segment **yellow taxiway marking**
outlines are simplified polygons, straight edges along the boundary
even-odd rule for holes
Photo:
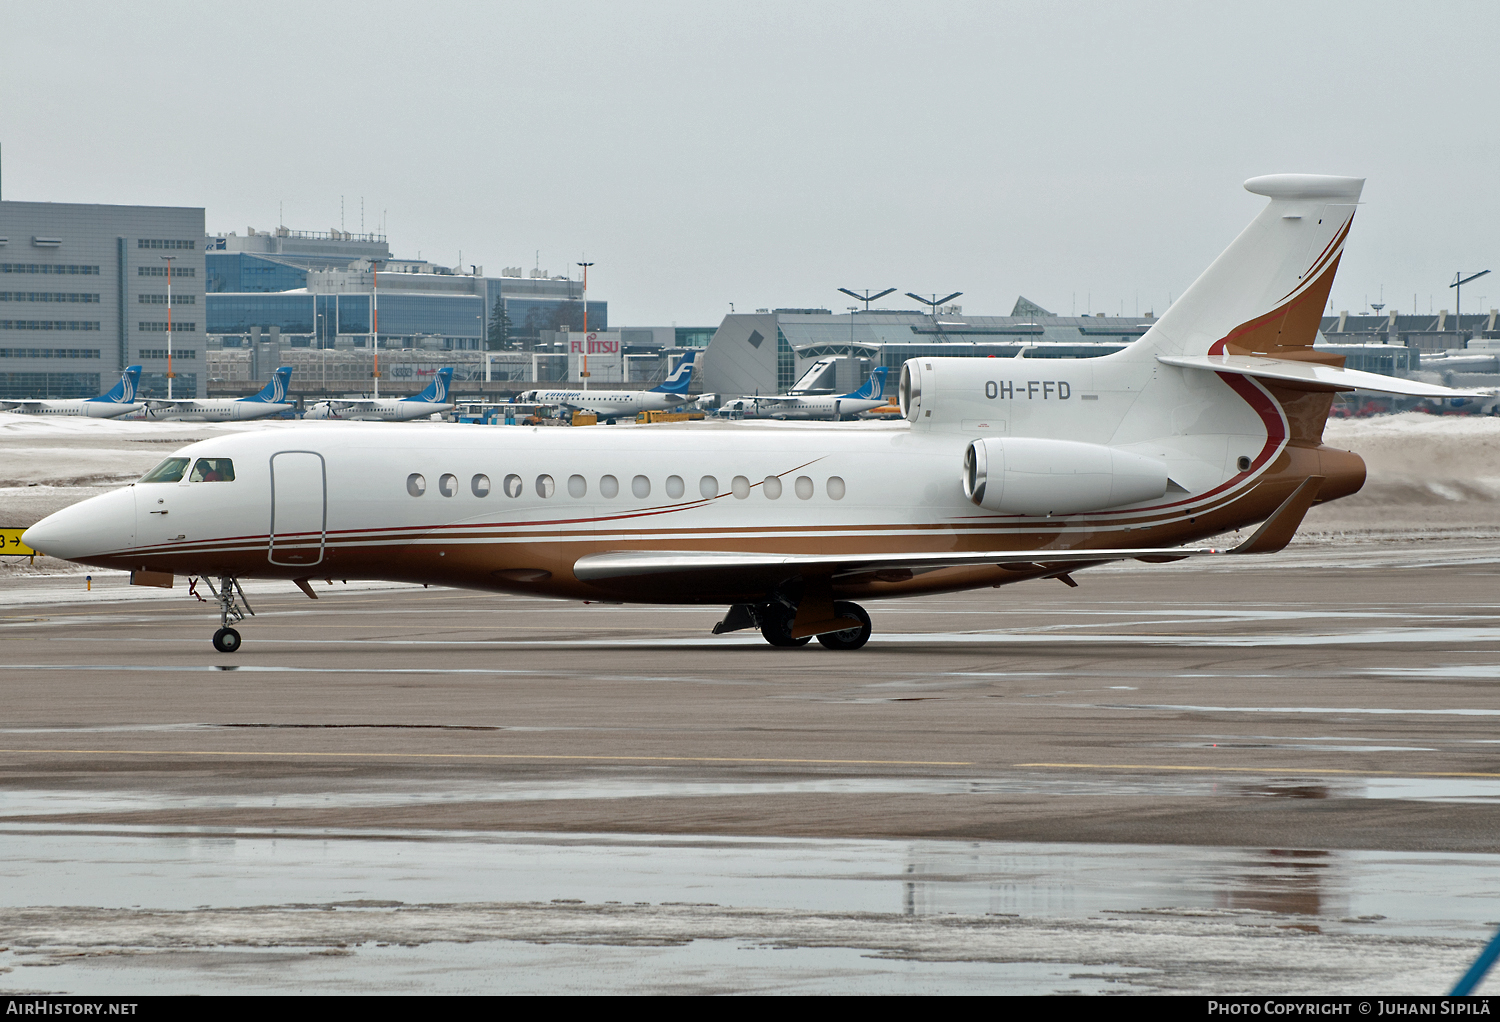
[[[1219,766],[1140,764],[1036,763],[1011,764],[1016,768],[1034,768],[1169,771],[1208,773],[1297,774],[1363,776],[1500,778],[1500,772],[1474,772],[1452,771],[1371,770],[1332,768],[1301,768],[1293,767],[1271,768]]]
[[[903,766],[973,766],[969,761],[926,761],[726,757],[700,756],[618,756],[596,755],[447,753],[339,752],[297,751],[166,750],[33,748],[29,749],[0,749],[0,754],[48,754],[239,757],[397,758],[440,759],[594,761],[625,762],[665,762],[756,763],[803,765],[880,765]]]

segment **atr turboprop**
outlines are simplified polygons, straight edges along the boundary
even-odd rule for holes
[[[689,350],[662,384],[645,391],[534,390],[522,393],[516,399],[518,403],[567,408],[595,414],[603,418],[632,417],[641,412],[677,409],[687,402],[697,350]]]
[[[430,384],[420,394],[398,399],[332,399],[320,401],[311,406],[304,415],[304,419],[325,419],[379,421],[405,421],[432,416],[452,409],[454,405],[448,398],[453,368],[445,367],[438,370]]]
[[[147,399],[147,417],[154,419],[181,421],[222,422],[254,420],[292,410],[296,404],[287,399],[288,383],[293,367],[284,366],[275,370],[270,381],[262,391],[255,395],[236,399]]]
[[[771,645],[859,649],[871,635],[870,615],[857,603],[1060,578],[1108,562],[1276,552],[1286,546],[1311,505],[1354,494],[1366,479],[1361,458],[1323,443],[1323,425],[1337,392],[1363,389],[1436,398],[1470,397],[1467,392],[1343,368],[1343,357],[1313,346],[1364,182],[1358,178],[1278,174],[1252,179],[1245,188],[1270,200],[1255,219],[1142,337],[1113,354],[1083,359],[986,359],[922,356],[904,362],[898,390],[906,422],[888,430],[834,424],[810,429],[587,430],[516,427],[458,431],[391,425],[374,443],[368,431],[317,427],[216,436],[181,448],[136,484],[60,510],[21,537],[31,548],[80,563],[133,571],[137,584],[169,584],[173,575],[202,576],[218,598],[220,651],[239,648],[244,578],[286,578],[310,594],[313,579],[379,579],[564,599],[728,607],[714,633],[756,628]],[[1233,549],[1214,545],[1214,538],[1261,523]]]
[[[764,397],[744,397],[727,401],[719,407],[718,414],[744,418],[767,418],[797,420],[836,420],[872,410],[888,404],[886,393],[886,367],[882,366],[874,369],[865,384],[851,393],[840,395],[788,395]]]
[[[55,415],[112,418],[141,410],[145,405],[134,400],[142,367],[137,365],[125,368],[118,383],[107,394],[85,399],[25,399],[0,401],[0,410],[29,415]]]

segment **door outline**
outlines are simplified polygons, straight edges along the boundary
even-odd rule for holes
[[[268,563],[286,566],[307,567],[316,566],[322,562],[325,552],[328,499],[326,461],[319,452],[307,450],[288,450],[274,453],[270,459],[271,517],[268,538]],[[301,454],[312,455],[318,458],[322,485],[321,502],[322,511],[316,561],[279,561],[275,560],[276,507],[275,458],[285,454]],[[306,543],[306,539],[299,539],[296,544]]]

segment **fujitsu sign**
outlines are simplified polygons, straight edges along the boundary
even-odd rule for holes
[[[603,335],[591,331],[584,339],[570,339],[569,354],[586,354],[593,355],[597,354],[616,355],[620,354],[620,342],[618,333],[607,333]]]

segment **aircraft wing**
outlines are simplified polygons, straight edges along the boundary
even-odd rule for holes
[[[16,400],[0,401],[0,411],[3,411],[31,406],[40,406],[43,402],[39,399],[24,399]]]
[[[771,404],[782,404],[795,403],[803,399],[799,396],[765,396],[745,397],[740,400],[745,400]]]
[[[198,402],[193,399],[145,399],[144,403],[153,411],[187,410],[197,407]]]
[[[1203,356],[1158,355],[1157,360],[1167,365],[1224,372],[1301,384],[1318,390],[1341,391],[1363,390],[1412,396],[1439,398],[1491,396],[1487,391],[1459,390],[1378,374],[1307,362],[1284,360],[1255,356],[1211,355]]]
[[[830,575],[836,581],[881,573],[895,573],[898,581],[917,571],[970,566],[999,566],[1021,571],[1050,568],[1054,576],[1097,564],[1134,559],[1156,564],[1190,557],[1276,552],[1287,545],[1316,497],[1325,477],[1312,475],[1305,480],[1249,538],[1235,547],[1190,547],[938,552],[900,552],[829,554],[789,554],[728,551],[618,551],[584,556],[572,568],[577,579],[608,586],[611,581],[639,580],[646,577],[685,589],[692,589],[695,581],[712,577],[720,587],[727,578],[748,590],[771,588],[793,575]]]

